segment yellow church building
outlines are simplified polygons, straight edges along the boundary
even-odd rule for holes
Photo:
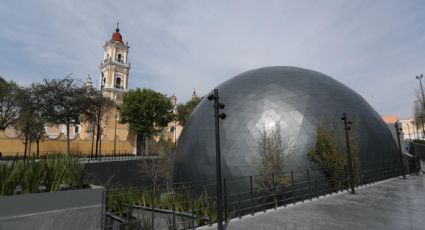
[[[129,81],[129,74],[131,65],[128,59],[129,47],[128,43],[124,41],[117,24],[117,27],[110,40],[105,43],[103,58],[99,67],[100,71],[99,83],[99,88],[105,97],[109,97],[119,106],[122,102],[122,95],[128,91]],[[119,114],[116,107],[107,111],[101,126],[102,131],[100,151],[102,155],[109,155],[136,154],[135,144],[136,136],[129,129],[128,124],[122,124],[118,122]],[[88,123],[84,123],[70,128],[71,150],[72,154],[78,154],[89,155],[93,153],[94,142],[93,137],[93,125]],[[63,124],[58,126],[45,126],[46,133],[44,138],[40,143],[40,154],[62,153],[66,153],[66,130]],[[11,156],[22,155],[25,147],[23,135],[17,129],[9,128],[2,132],[0,130],[0,151],[3,156]],[[164,136],[166,140],[172,143],[176,143],[183,127],[176,122],[170,122],[165,129]],[[159,141],[159,137],[155,137],[148,142],[150,146],[149,149],[155,150],[155,141]],[[31,155],[36,151],[35,143],[31,143],[28,148]],[[174,95],[170,98],[175,109],[177,105],[177,99]],[[87,86],[92,86],[92,81],[90,75],[84,84]]]

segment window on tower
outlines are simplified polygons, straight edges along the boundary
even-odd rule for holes
[[[118,54],[117,59],[118,62],[122,62],[122,61],[121,58],[122,60],[122,55],[120,54]]]
[[[115,87],[118,88],[122,88],[121,83],[121,78],[119,77],[116,78]]]

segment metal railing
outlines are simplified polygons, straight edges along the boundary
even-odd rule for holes
[[[214,224],[217,220],[217,208],[215,192],[215,180],[209,181],[196,181],[174,184],[163,184],[145,188],[132,187],[125,189],[117,189],[109,188],[105,193],[105,203],[103,229],[130,229],[130,226],[137,226],[143,229],[193,229],[200,226]],[[259,212],[264,212],[268,210],[289,205],[338,192],[350,190],[349,174],[346,166],[342,175],[332,176],[324,174],[324,170],[313,170],[292,171],[279,175],[260,175],[227,179],[223,179],[222,206],[223,219],[227,221],[233,218],[240,218],[245,215],[254,215]],[[391,164],[379,165],[369,169],[356,172],[353,178],[356,187],[400,176],[401,172],[398,161]]]
[[[103,156],[95,157],[89,157],[91,156],[84,157],[80,157],[81,162],[84,163],[96,163],[100,162],[119,161],[135,160],[148,159],[153,159],[159,157],[155,155],[142,156],[140,155],[101,155]]]
[[[81,155],[71,154],[72,156],[80,159],[81,163],[95,163],[99,162],[120,161],[133,160],[148,159],[158,158],[156,155],[146,155],[148,156],[135,155],[130,152],[118,152],[117,150],[116,154],[110,153],[106,154],[106,153],[98,156],[92,155]],[[66,153],[50,152],[46,152],[37,157],[34,153],[25,157],[23,153],[17,153],[13,157],[12,155],[0,157],[0,162],[11,162],[21,160],[29,159],[33,159],[37,160],[44,159],[48,157],[60,155],[64,156],[68,155]]]

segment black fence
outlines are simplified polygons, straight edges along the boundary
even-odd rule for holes
[[[175,184],[164,184],[142,188],[132,187],[115,189],[109,187],[105,193],[103,221],[103,229],[193,229],[200,226],[214,224],[217,220],[217,207],[215,191],[216,186],[215,181],[197,181]],[[240,218],[245,215],[253,215],[257,213],[309,200],[350,189],[350,176],[346,166],[341,175],[328,175],[324,169],[293,171],[278,175],[260,175],[228,179],[223,179],[222,206],[223,219],[227,222],[231,218]],[[379,165],[369,169],[356,172],[353,176],[354,183],[356,187],[401,176],[400,163],[396,162],[391,164]]]
[[[68,153],[64,150],[52,151],[39,151],[38,153],[35,151],[29,151],[25,154],[24,152],[9,152],[1,151],[0,149],[0,158],[14,158],[19,157],[17,158],[32,157],[44,157],[50,155],[54,155],[61,154],[63,155]],[[113,150],[107,150],[99,151],[97,155],[98,156],[106,156],[127,155],[134,155],[133,153],[133,149],[116,149],[115,154]],[[88,152],[84,152],[77,150],[78,151],[71,150],[71,155],[78,156],[87,156],[94,157],[96,156],[96,152],[91,153],[90,151]]]
[[[134,160],[149,159],[153,159],[159,157],[155,155],[151,155],[145,156],[136,155],[130,154],[132,155],[104,155],[96,157],[94,156],[92,157],[88,156],[84,156],[79,158],[82,162],[83,163],[93,163],[100,162],[117,161]]]
[[[118,155],[118,151],[117,154],[106,154],[97,156],[85,155],[80,155],[72,154],[72,156],[80,159],[82,163],[94,163],[98,162],[117,161],[131,160],[146,159],[150,159],[158,157],[155,155],[142,156],[131,154],[133,153],[125,153],[123,152],[119,154]],[[37,160],[44,159],[48,157],[60,155],[65,156],[68,154],[64,153],[60,153],[54,152],[56,153],[47,153],[42,155],[38,157],[35,155],[30,155],[26,156],[26,157],[22,154],[17,153],[16,155],[12,156],[6,156],[0,157],[0,162],[5,162],[21,160],[29,159],[33,159]]]

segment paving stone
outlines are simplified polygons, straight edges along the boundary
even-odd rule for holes
[[[323,230],[342,229],[353,230],[366,229],[423,230],[425,229],[425,175],[421,174],[417,176],[408,176],[406,180],[398,178],[363,187],[356,189],[356,194],[351,194],[346,192],[287,207],[276,210],[272,210],[252,216],[247,216],[240,219],[234,219],[230,221],[227,230],[248,230],[252,229],[279,230]],[[217,229],[216,224],[211,227],[204,227],[199,229]]]

